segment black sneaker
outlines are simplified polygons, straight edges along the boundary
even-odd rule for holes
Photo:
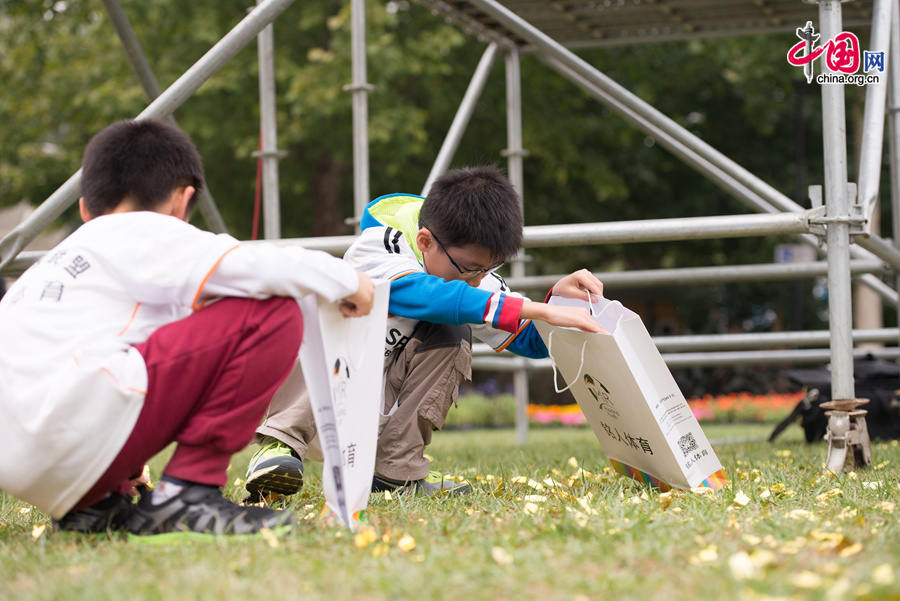
[[[91,506],[67,513],[60,520],[53,519],[54,530],[61,531],[70,531],[84,533],[98,533],[123,529],[126,522],[133,512],[135,507],[131,498],[117,493],[112,493]]]
[[[417,495],[432,496],[440,494],[456,495],[472,493],[471,485],[466,482],[457,482],[447,478],[439,472],[431,471],[424,479],[410,481],[400,481],[388,478],[376,472],[373,477],[371,492],[394,491],[402,493],[411,493]]]
[[[276,511],[268,508],[240,506],[226,499],[217,487],[195,484],[187,486],[175,496],[156,505],[152,504],[152,491],[143,491],[140,499],[126,525],[127,529],[134,534],[145,535],[175,532],[193,532],[220,535],[240,535],[257,533],[263,528],[272,529],[295,524],[293,515],[286,511]]]
[[[247,471],[245,487],[249,494],[243,503],[255,503],[260,501],[270,494],[289,495],[297,493],[303,487],[303,463],[289,446],[277,440],[273,440],[259,449],[250,460]]]

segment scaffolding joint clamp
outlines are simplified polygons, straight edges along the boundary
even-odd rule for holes
[[[251,153],[251,156],[255,158],[269,158],[273,157],[278,158],[282,158],[288,155],[288,152],[283,150],[279,150],[275,150],[265,151],[255,151]]]
[[[371,92],[376,89],[374,85],[368,83],[358,84],[351,84],[353,83],[342,86],[342,91],[352,92],[356,92],[360,91]]]
[[[519,149],[504,149],[500,151],[501,156],[506,157],[520,157],[524,158],[530,155],[530,151],[526,149],[523,148]]]
[[[823,189],[821,185],[811,185],[808,190],[812,208],[807,211],[807,223],[811,234],[824,238],[826,234],[826,226],[837,224],[848,224],[850,236],[869,235],[868,227],[869,221],[866,215],[865,207],[861,204],[854,202],[857,198],[857,184],[848,181],[846,193],[851,202],[848,215],[826,216],[826,207],[823,202]]]
[[[825,216],[825,207],[821,207],[808,211],[807,216],[807,221],[810,232],[818,236],[825,236],[827,225],[846,224],[850,226],[850,235],[867,235],[866,226],[868,220],[865,216],[862,205],[855,204],[850,207],[850,214],[841,216]]]

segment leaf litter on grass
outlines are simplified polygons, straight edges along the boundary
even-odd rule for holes
[[[586,597],[609,597],[614,590],[623,599],[654,598],[666,591],[674,600],[695,597],[702,582],[716,583],[726,597],[746,599],[803,598],[832,599],[883,598],[897,590],[897,501],[899,456],[878,446],[874,449],[878,464],[890,461],[875,474],[869,470],[827,478],[819,474],[822,447],[779,449],[757,444],[725,449],[720,455],[733,479],[722,491],[659,491],[617,475],[600,456],[558,452],[547,446],[531,457],[481,450],[485,456],[497,455],[495,464],[465,458],[461,464],[451,464],[435,439],[436,467],[466,475],[476,488],[471,497],[428,499],[373,495],[369,506],[376,532],[357,544],[357,534],[317,529],[315,517],[323,499],[314,469],[300,495],[288,502],[288,508],[300,517],[310,516],[295,533],[277,537],[278,548],[262,538],[242,572],[266,572],[282,564],[275,557],[289,558],[307,590],[321,590],[327,581],[357,582],[340,566],[362,561],[378,568],[364,573],[361,580],[375,586],[368,572],[381,573],[395,583],[392,595],[358,593],[377,600],[416,591],[402,579],[421,577],[453,591],[466,581],[475,585],[472,599],[500,598],[486,593],[501,585],[512,595],[537,578],[553,599],[574,599],[588,580],[605,593]],[[48,522],[45,516],[22,505],[11,505],[1,517],[8,522],[27,522],[27,529],[0,530],[0,551],[16,554],[16,539],[29,539],[33,525]],[[48,531],[41,536],[41,554],[50,551],[49,564],[73,565],[62,559],[61,538]],[[318,558],[335,567],[315,575],[305,563],[295,561],[297,557]],[[638,577],[642,594],[626,583]],[[687,584],[679,588],[663,587],[664,581]],[[465,443],[477,449],[484,435]],[[442,580],[444,574],[458,574],[462,580]],[[215,561],[198,550],[200,563]],[[348,599],[342,594],[329,589],[333,599]],[[102,554],[108,545],[92,546]],[[84,554],[73,559],[82,565]]]

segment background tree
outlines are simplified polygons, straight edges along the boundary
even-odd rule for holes
[[[100,2],[6,1],[0,4],[0,205],[42,201],[77,168],[88,137],[113,120],[135,116],[147,103]],[[803,205],[807,184],[822,181],[820,93],[783,59],[794,35],[786,34],[608,48],[579,52],[589,62]],[[522,56],[525,163],[526,224],[609,221],[751,212],[639,131],[531,56]],[[275,22],[278,143],[288,154],[279,164],[284,237],[350,233],[343,219],[352,215],[351,95],[341,89],[350,79],[350,14],[347,0],[310,0],[290,6]],[[420,6],[403,1],[367,2],[368,72],[376,89],[369,97],[371,194],[420,190],[485,45]],[[243,50],[176,112],[180,126],[195,140],[204,157],[210,187],[232,234],[249,238],[259,138],[257,54],[253,45]],[[795,285],[743,284],[608,291],[611,295],[639,308],[651,330],[690,333],[779,328],[823,328],[823,301],[812,297],[813,281]],[[122,3],[162,87],[168,86],[247,13],[247,0],[144,1],[128,0]],[[777,239],[746,239],[532,250],[531,273],[561,273],[583,266],[608,270],[771,262]],[[498,59],[453,164],[506,163],[499,153],[506,146],[503,62]],[[862,105],[863,91],[847,88],[848,115]],[[70,210],[61,220],[76,224],[77,216]]]

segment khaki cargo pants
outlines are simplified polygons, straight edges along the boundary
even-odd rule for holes
[[[417,480],[425,477],[429,470],[429,462],[424,456],[424,449],[431,441],[432,431],[441,428],[452,404],[456,401],[460,382],[471,379],[471,329],[467,326],[451,326],[419,322],[404,349],[394,354],[385,372],[385,398],[380,423],[375,468],[378,473],[394,480]],[[257,430],[256,441],[263,442],[267,436],[289,445],[302,459],[321,459],[312,407],[298,361],[292,372],[273,398],[264,422]]]

